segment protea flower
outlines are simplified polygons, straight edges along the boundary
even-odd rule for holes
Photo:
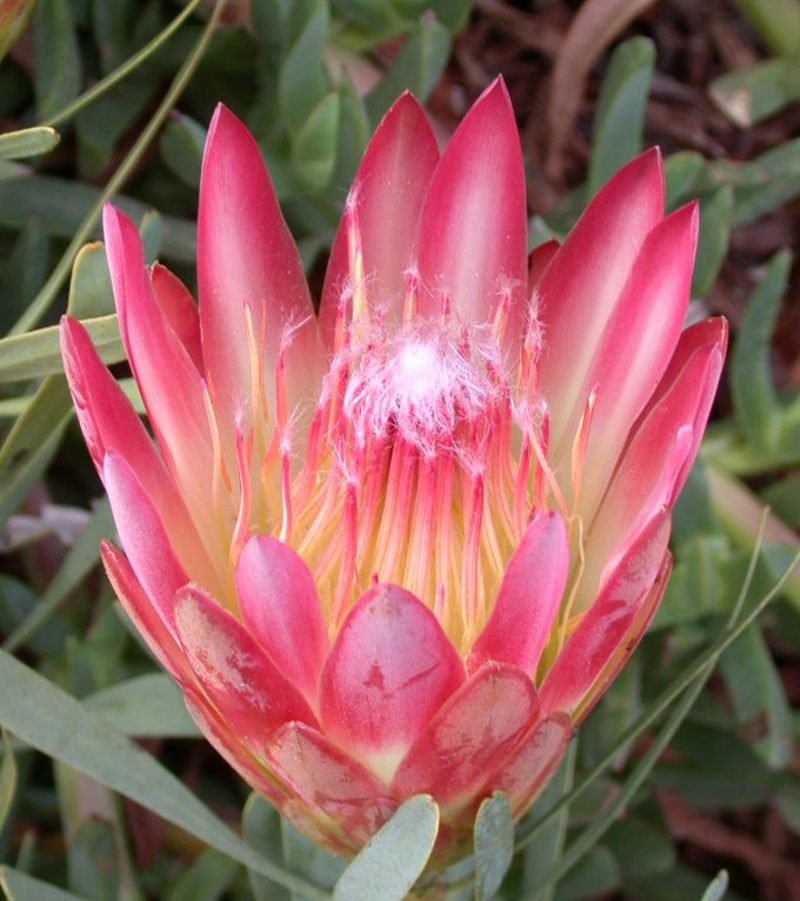
[[[104,215],[105,239],[122,337],[156,437],[153,443],[77,321],[62,322],[64,360],[83,433],[109,496],[124,553],[105,543],[102,556],[119,599],[159,660],[181,686],[191,713],[209,740],[241,775],[309,835],[340,855],[354,853],[407,796],[428,792],[441,805],[440,860],[464,850],[479,802],[496,789],[508,793],[515,817],[523,813],[559,762],[574,726],[594,704],[633,650],[660,601],[669,571],[669,510],[695,456],[720,373],[726,340],[725,322],[711,319],[682,332],[698,231],[696,203],[665,217],[663,167],[655,149],[630,163],[598,194],[561,247],[552,242],[527,255],[524,164],[505,84],[499,79],[480,97],[440,155],[425,116],[411,95],[402,96],[384,118],[364,156],[336,236],[317,319],[295,246],[281,216],[259,149],[242,123],[220,105],[208,133],[201,183],[198,241],[199,309],[179,280],[160,264],[146,269],[137,230],[110,205]]]

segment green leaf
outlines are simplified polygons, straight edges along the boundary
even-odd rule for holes
[[[727,891],[728,887],[729,879],[727,871],[722,869],[710,884],[703,894],[700,901],[721,901]]]
[[[745,225],[773,212],[796,197],[800,194],[800,138],[795,138],[765,152],[752,163],[763,172],[766,180],[762,185],[735,189],[734,200],[733,223],[735,227]]]
[[[36,95],[38,116],[43,120],[77,97],[82,79],[82,65],[71,10],[71,4],[66,0],[38,0],[33,17],[32,29],[34,45],[34,83]]]
[[[769,766],[774,769],[784,769],[793,757],[793,740],[791,726],[791,711],[780,676],[776,669],[772,656],[758,627],[753,625],[722,655],[720,664],[731,701],[736,721],[755,736],[761,736],[754,743],[755,748]]]
[[[604,838],[604,844],[614,854],[625,877],[648,876],[670,870],[676,864],[676,853],[669,835],[665,829],[660,829],[647,820],[635,813],[629,813],[612,825]]]
[[[769,796],[772,783],[772,775],[754,751],[730,730],[687,721],[673,740],[673,747],[679,758],[674,762],[661,761],[653,772],[652,779],[657,786],[677,794],[698,808],[736,810],[764,803]]]
[[[218,901],[230,887],[239,872],[240,865],[228,857],[213,849],[208,849],[196,859],[183,875],[169,895],[166,901]]]
[[[620,886],[620,868],[613,854],[604,846],[597,846],[587,853],[575,867],[562,878],[554,894],[555,901],[582,901],[612,892]]]
[[[796,59],[783,58],[762,62],[742,70],[732,72],[714,80],[709,87],[709,94],[716,105],[736,124],[743,128],[748,128],[779,112],[786,107],[800,100],[800,65]]]
[[[322,190],[331,179],[336,162],[337,140],[341,107],[339,94],[332,91],[314,109],[292,140],[294,169],[308,186],[315,190]]]
[[[664,161],[664,172],[666,184],[666,208],[669,212],[675,209],[682,203],[693,198],[695,191],[695,186],[704,167],[704,159],[699,153],[691,151],[682,151],[671,155]]]
[[[2,729],[3,747],[3,757],[0,766],[0,832],[5,827],[7,818],[12,807],[17,787],[17,768],[16,761],[8,734]]]
[[[739,329],[731,357],[729,380],[736,420],[748,440],[757,448],[767,451],[775,450],[779,435],[779,407],[772,379],[769,356],[771,339],[781,300],[787,286],[792,260],[790,251],[780,251],[771,259],[765,272],[751,295]]]
[[[301,131],[314,110],[328,93],[327,79],[321,62],[323,46],[327,37],[329,22],[328,3],[317,0],[309,17],[288,53],[281,68],[278,85],[278,92],[282,119],[291,135]]]
[[[69,550],[57,572],[50,581],[40,599],[25,619],[4,641],[3,648],[12,651],[21,645],[46,622],[68,596],[85,578],[97,564],[99,560],[99,543],[104,538],[111,538],[114,534],[114,526],[109,502],[107,498],[103,498],[96,507],[88,523]]]
[[[348,865],[347,861],[328,852],[304,835],[286,818],[281,818],[281,833],[282,857],[285,868],[290,872],[300,874],[325,890],[331,891]],[[301,901],[296,892],[289,892],[292,901]]]
[[[338,134],[338,146],[336,154],[336,168],[331,181],[331,188],[341,190],[341,197],[345,195],[351,184],[370,137],[370,128],[365,106],[355,87],[346,72],[343,73],[339,89],[341,107]]]
[[[102,784],[128,797],[232,858],[316,901],[328,901],[328,895],[300,878],[285,872],[247,845],[172,774],[153,758],[71,697],[34,671],[4,652],[0,652],[0,682],[4,689],[0,694],[0,722],[22,741],[84,773]]]
[[[381,81],[364,99],[372,123],[375,127],[391,105],[404,90],[410,90],[423,104],[448,61],[452,39],[450,32],[434,19],[424,17],[417,27],[410,32],[402,48]]]
[[[34,399],[23,415],[17,420],[0,448],[0,524],[4,523],[17,508],[31,488],[43,474],[56,452],[71,412],[71,405],[66,380],[63,376],[49,376],[42,383],[36,392]]]
[[[592,196],[626,163],[640,152],[644,125],[644,116],[655,64],[655,45],[649,38],[635,37],[619,45],[612,54],[601,88],[595,120],[588,179],[589,191]]]
[[[112,162],[120,142],[141,115],[154,94],[156,86],[151,80],[140,77],[133,77],[117,85],[90,105],[79,111],[75,118],[75,132],[77,140],[77,156],[80,175],[86,179],[92,179],[102,175]]]
[[[29,876],[22,872],[4,865],[0,870],[0,884],[8,901],[87,901],[89,900]]]
[[[245,840],[268,858],[279,863],[283,861],[282,825],[280,813],[260,794],[253,792],[248,798],[242,814],[242,830]],[[256,901],[289,901],[290,895],[284,888],[265,878],[252,870],[248,870],[249,882]]]
[[[84,817],[70,837],[67,850],[67,857],[69,878],[68,883],[70,889],[97,901],[117,901],[125,898],[121,881],[116,851],[114,830],[111,824],[97,811],[93,811],[92,817]],[[76,774],[79,780],[85,778]],[[82,799],[88,802],[88,798]]]
[[[49,275],[51,242],[42,221],[36,217],[31,217],[23,225],[15,241],[12,251],[6,256],[0,280],[0,295],[4,298],[0,308],[0,333],[5,334],[13,325],[39,291]]]
[[[772,508],[776,515],[786,522],[795,526],[800,526],[800,473],[793,473],[775,481],[764,488],[760,493],[761,500]]]
[[[795,0],[734,0],[735,5],[749,18],[752,24],[769,47],[776,53],[796,57],[800,52],[800,8]]]
[[[433,849],[439,826],[439,809],[430,796],[420,795],[405,801],[352,861],[337,882],[333,894],[333,901],[402,901],[423,870]]]
[[[721,266],[727,254],[732,224],[733,192],[730,186],[722,186],[700,204],[700,221],[697,253],[692,282],[692,297],[700,297],[706,294],[715,281]]]
[[[443,23],[451,32],[458,32],[465,25],[474,4],[474,0],[433,0],[428,4],[439,21]]]
[[[60,135],[54,128],[42,126],[15,131],[0,135],[0,159],[20,159],[47,153],[57,145],[60,139]]]
[[[160,140],[159,149],[161,158],[170,170],[175,175],[185,184],[194,189],[199,189],[201,168],[207,130],[193,119],[176,111],[165,127]]]
[[[63,366],[60,349],[59,329],[56,325],[0,339],[0,382],[15,382],[63,373]],[[115,314],[84,320],[83,324],[90,336],[102,360],[108,365],[125,360],[125,354]],[[69,400],[68,392],[63,396]]]
[[[514,848],[514,831],[510,806],[507,796],[501,792],[495,792],[491,797],[484,800],[479,808],[474,827],[475,885],[475,901],[490,901],[497,893],[513,860]]]
[[[121,732],[132,737],[197,738],[200,733],[187,713],[180,690],[170,677],[161,673],[151,673],[122,682],[87,697],[84,702],[87,709],[97,714]]]
[[[553,816],[546,827],[539,831],[536,841],[526,846],[523,857],[523,886],[526,891],[525,897],[531,901],[550,901],[554,896],[554,887],[542,888],[541,875],[552,868],[561,856],[566,836],[569,814],[569,805],[564,805],[557,815]],[[573,784],[578,744],[577,740],[573,740],[568,746],[564,757],[558,769],[537,799],[532,809],[531,818],[535,820],[544,812],[549,812],[560,799],[570,792]]]
[[[24,177],[0,178],[0,227],[17,230],[31,217],[38,217],[50,235],[70,240],[101,195],[97,188],[71,180],[25,172]],[[196,258],[196,227],[194,223],[171,216],[163,216],[164,236],[163,255],[179,262],[193,263]],[[136,221],[140,221],[151,207],[147,204],[122,196],[115,196],[114,204]],[[99,236],[99,226],[91,233]]]

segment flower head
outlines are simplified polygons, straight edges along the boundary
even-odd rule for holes
[[[179,683],[200,729],[237,770],[310,835],[340,854],[355,852],[405,797],[428,791],[442,807],[441,855],[463,851],[479,802],[496,789],[508,793],[515,817],[522,814],[559,762],[575,723],[586,714],[633,650],[661,598],[669,571],[669,511],[695,456],[720,373],[726,340],[725,322],[711,319],[682,332],[697,236],[696,204],[665,217],[661,158],[654,150],[631,162],[598,194],[561,247],[552,241],[527,256],[525,187],[519,140],[506,88],[499,79],[477,101],[441,155],[423,113],[411,95],[401,97],[382,121],[362,161],[335,240],[317,319],[293,242],[280,214],[258,147],[242,123],[220,106],[209,130],[202,175],[198,235],[199,307],[176,277],[158,264],[147,270],[135,226],[112,206],[104,212],[105,239],[123,341],[155,434],[154,445],[77,322],[61,324],[65,366],[86,440],[110,498],[124,553],[105,544],[103,558],[119,598],[159,659]]]

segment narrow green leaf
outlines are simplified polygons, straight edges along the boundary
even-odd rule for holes
[[[67,0],[38,0],[33,17],[32,29],[35,52],[34,83],[37,101],[37,111],[40,118],[46,118],[77,96],[82,78],[82,64],[72,16],[71,5]]]
[[[0,682],[4,690],[0,694],[0,722],[22,741],[84,773],[104,785],[121,793],[243,864],[315,901],[329,901],[327,893],[284,871],[247,845],[172,774],[148,754],[46,679],[5,652],[0,652]]]
[[[290,134],[296,134],[302,130],[312,113],[328,92],[327,78],[321,61],[323,46],[327,36],[329,24],[328,3],[317,0],[312,12],[288,53],[281,68],[278,85],[278,93],[282,118]]]
[[[75,129],[79,175],[85,179],[97,179],[113,162],[114,156],[124,137],[140,117],[157,89],[157,85],[151,80],[137,75],[116,86],[89,106],[80,110],[75,117]]]
[[[338,146],[336,154],[336,168],[331,181],[331,188],[335,190],[339,189],[343,197],[351,184],[370,137],[370,128],[365,105],[345,70],[342,74],[339,91],[341,110],[339,120]]]
[[[43,377],[63,372],[58,326],[50,326],[27,333],[9,336],[0,340],[0,382],[13,382]],[[88,319],[83,322],[102,360],[109,365],[124,360],[125,354],[115,314]]]
[[[697,253],[692,282],[692,297],[701,297],[708,292],[716,279],[720,268],[727,254],[732,224],[733,190],[727,185],[719,188],[700,205],[700,221]]]
[[[675,209],[682,203],[693,198],[696,184],[704,166],[704,159],[699,153],[691,151],[683,151],[670,155],[664,162],[664,172],[666,184],[666,208],[669,212]]]
[[[602,843],[614,854],[625,877],[649,876],[670,870],[676,864],[676,853],[671,839],[666,828],[660,828],[635,812],[627,812],[625,816],[612,825]]]
[[[214,849],[208,849],[196,859],[183,875],[169,895],[166,901],[219,901],[235,879],[241,865]]]
[[[0,226],[18,231],[30,217],[38,217],[50,235],[66,239],[72,238],[102,194],[97,188],[71,180],[26,172],[24,177],[0,179]],[[196,257],[196,227],[194,223],[171,216],[164,216],[164,245],[162,251],[165,257],[180,262],[193,263]],[[140,201],[118,195],[113,202],[136,221],[140,221],[150,207]],[[93,236],[100,237],[100,225],[94,225],[80,245]]]
[[[0,869],[0,886],[4,891],[7,901],[87,901],[89,900],[34,878],[20,871],[3,865]]]
[[[104,244],[99,241],[89,243],[83,246],[76,256],[71,276],[68,299],[67,312],[72,316],[79,319],[86,319],[111,315],[115,311],[111,281]]]
[[[554,885],[546,885],[542,880],[542,873],[551,872],[562,854],[568,825],[569,809],[567,805],[562,805],[557,815],[550,817],[546,826],[539,830],[536,842],[528,845],[525,849],[523,859],[523,887],[527,901],[551,901],[554,895]],[[569,744],[559,768],[544,789],[532,808],[532,814],[534,818],[543,811],[551,811],[558,802],[570,793],[573,783],[578,743],[576,739]]]
[[[732,72],[714,80],[708,89],[712,100],[733,122],[743,128],[748,128],[779,112],[787,106],[800,100],[800,65],[797,59],[781,58],[759,63],[742,70]]]
[[[514,830],[510,806],[507,796],[501,792],[495,792],[491,797],[484,800],[479,808],[474,827],[475,885],[475,901],[490,901],[497,893],[513,860],[514,848]]]
[[[596,846],[568,873],[560,881],[554,895],[554,901],[585,901],[590,898],[595,898],[613,892],[620,887],[621,879],[620,868],[613,854],[605,846]]]
[[[420,795],[406,801],[373,837],[349,865],[336,884],[333,894],[333,901],[402,901],[423,870],[433,849],[439,826],[439,809],[430,796]]]
[[[758,627],[752,625],[721,657],[720,666],[732,704],[736,721],[746,729],[757,730],[759,737],[754,743],[754,748],[772,769],[784,769],[793,757],[793,742],[790,706],[772,656]]]
[[[151,673],[125,681],[87,697],[84,702],[87,709],[97,714],[124,734],[135,737],[193,738],[198,737],[200,733],[187,713],[180,690],[170,677],[162,673]]]
[[[292,142],[294,167],[300,177],[307,185],[316,190],[321,190],[327,185],[333,174],[336,162],[337,142],[341,107],[339,93],[333,92],[322,99],[313,110],[304,124],[297,132]]]
[[[59,142],[60,136],[55,129],[44,126],[37,126],[0,135],[0,159],[21,159],[46,153],[53,149]]]
[[[792,260],[790,251],[780,251],[770,261],[764,274],[751,295],[732,352],[729,379],[736,420],[743,432],[755,447],[767,451],[775,448],[779,432],[779,408],[771,373],[769,354],[771,338],[782,297],[786,288]]]
[[[286,818],[282,816],[280,824],[283,866],[290,872],[301,874],[307,879],[327,891],[332,891],[338,880],[348,865],[347,861],[328,852],[303,834]],[[289,891],[290,901],[301,901],[296,892]]]
[[[3,757],[0,766],[0,831],[4,828],[13,803],[17,785],[17,767],[15,758],[8,734],[2,729],[3,747]]]
[[[66,379],[62,376],[50,376],[42,382],[31,403],[9,432],[0,449],[0,525],[4,522],[17,508],[31,488],[43,474],[58,448],[71,411]]]
[[[721,901],[727,891],[729,880],[727,871],[722,869],[710,884],[699,901]]]
[[[766,179],[763,185],[748,187],[744,186],[735,189],[734,200],[733,223],[735,227],[751,223],[776,210],[796,197],[800,194],[800,138],[795,138],[765,152],[753,161],[752,166],[762,171]]]
[[[242,831],[245,841],[265,856],[279,864],[283,863],[283,849],[281,819],[279,812],[260,794],[253,792],[248,798],[242,814]],[[255,872],[249,868],[248,877],[255,901],[289,901],[290,896],[287,890]]]
[[[649,38],[635,37],[619,45],[612,54],[601,88],[595,121],[588,180],[590,194],[594,195],[602,185],[626,163],[640,152],[644,125],[644,116],[655,64],[655,45]]]
[[[435,19],[423,18],[419,25],[409,34],[401,50],[380,82],[364,99],[371,122],[375,126],[399,95],[405,90],[410,90],[423,104],[443,70],[449,56],[452,38],[450,32]]]
[[[800,52],[800,7],[795,0],[732,0],[750,20],[752,24],[770,48],[776,53],[796,57]]]
[[[206,137],[206,129],[189,116],[175,112],[165,127],[160,140],[159,147],[161,159],[173,173],[186,185],[195,189],[199,188],[201,167]]]

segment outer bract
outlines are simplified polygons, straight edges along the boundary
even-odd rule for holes
[[[355,853],[406,797],[428,791],[442,807],[439,862],[466,851],[477,806],[497,788],[508,794],[515,817],[523,813],[556,767],[572,732],[631,653],[660,601],[670,569],[668,514],[696,453],[721,371],[727,335],[723,320],[710,320],[683,331],[697,235],[695,203],[665,217],[662,159],[652,150],[627,165],[599,192],[562,246],[547,244],[527,256],[525,187],[519,139],[505,86],[499,79],[479,98],[441,154],[424,114],[410,94],[400,98],[382,121],[360,165],[332,251],[318,319],[258,148],[241,122],[220,106],[209,129],[202,174],[198,242],[199,306],[176,277],[159,265],[146,269],[137,228],[111,205],[104,212],[105,238],[122,336],[157,441],[153,443],[76,320],[61,323],[64,360],[81,425],[112,505],[123,552],[105,544],[102,556],[120,600],[162,664],[180,684],[198,726],[235,769],[314,839],[343,856]]]

